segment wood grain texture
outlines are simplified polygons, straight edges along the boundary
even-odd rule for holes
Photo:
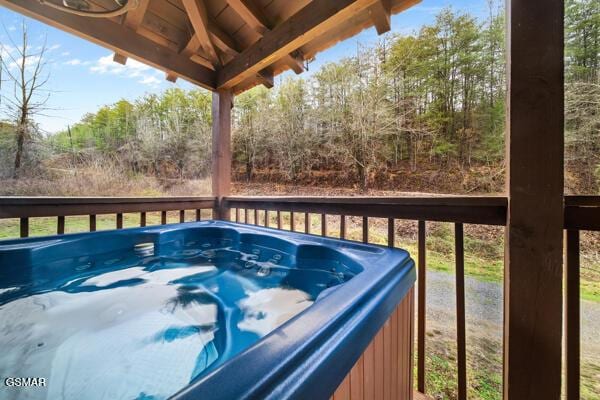
[[[231,144],[231,111],[233,104],[233,94],[229,91],[219,91],[213,93],[212,105],[212,194],[218,203],[214,209],[217,219],[225,219],[228,214],[227,210],[230,209],[222,201],[223,197],[229,195],[231,188],[231,165],[232,161]]]
[[[561,394],[562,324],[562,268],[564,164],[564,0],[512,0],[507,2],[508,38],[507,151],[507,181],[509,198],[505,246],[504,327],[504,369],[503,390],[505,399],[559,399]]]
[[[414,289],[411,289],[391,315],[337,389],[331,398],[333,400],[413,400],[412,380],[413,338],[412,334],[414,322]]]

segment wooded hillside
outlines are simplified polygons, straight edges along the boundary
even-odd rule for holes
[[[310,72],[306,78],[286,77],[271,90],[259,86],[236,97],[233,141],[236,179],[241,180],[324,185],[432,192],[485,193],[504,191],[505,56],[503,3],[490,1],[486,18],[481,19],[447,8],[439,12],[434,22],[409,35],[389,34],[375,44],[357,46],[355,53]],[[88,115],[70,129],[51,136],[28,135],[25,156],[29,173],[38,173],[48,166],[63,168],[85,164],[99,158],[133,174],[150,175],[173,179],[202,178],[210,173],[210,95],[207,91],[170,89],[159,95],[148,95],[133,102],[123,100]],[[566,191],[572,193],[600,193],[600,6],[597,0],[568,0],[566,11]],[[11,123],[2,128],[1,153],[4,177],[12,176],[11,162],[4,162],[12,154]]]

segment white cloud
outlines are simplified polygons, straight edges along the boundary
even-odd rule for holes
[[[126,64],[124,65],[114,62],[112,55],[107,55],[97,60],[90,68],[90,72],[97,74],[108,74],[122,76],[128,78],[139,78],[138,82],[145,85],[156,86],[162,82],[153,75],[155,75],[160,72],[149,66],[133,59],[128,59]]]
[[[83,64],[81,63],[83,62],[79,59],[75,58],[64,62],[64,64],[74,66]]]
[[[54,44],[50,46],[47,49],[47,51],[52,51],[57,49],[61,47],[61,45],[59,44]]]
[[[69,56],[70,54],[70,52],[69,51],[65,51],[61,53],[61,56]]]
[[[12,25],[13,26],[9,26],[8,29],[7,27],[8,31],[15,31],[17,29],[16,26]]]
[[[147,76],[143,78],[143,79],[139,81],[139,83],[152,86],[159,85],[161,82],[162,81],[153,76]]]

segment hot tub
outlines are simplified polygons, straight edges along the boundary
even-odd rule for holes
[[[31,399],[158,399],[171,397],[181,399],[325,399],[335,394],[347,398],[409,398],[411,374],[412,287],[415,279],[414,264],[406,251],[277,230],[219,221],[202,222],[4,241],[0,243],[0,375],[5,381],[0,390],[0,398]],[[25,387],[15,385],[15,378],[42,378]]]

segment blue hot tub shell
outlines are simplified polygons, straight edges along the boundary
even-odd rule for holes
[[[131,248],[137,244],[151,242],[159,254],[162,247],[178,246],[191,236],[200,234],[231,239],[239,245],[253,243],[294,254],[299,267],[315,259],[339,258],[356,275],[346,282],[323,291],[312,305],[239,354],[210,370],[173,395],[173,399],[325,399],[330,397],[385,322],[413,285],[416,278],[414,263],[407,252],[403,250],[254,226],[218,221],[201,222],[4,241],[0,241],[0,281],[14,275],[14,268],[20,268],[21,280],[32,270],[23,266],[35,265],[42,269],[35,272],[50,278],[62,272],[53,268],[43,268],[44,264],[69,256],[85,255]]]

